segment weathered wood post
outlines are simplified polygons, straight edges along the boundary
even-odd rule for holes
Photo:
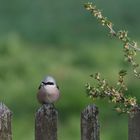
[[[35,122],[35,140],[57,140],[57,125],[58,113],[57,111],[52,104],[43,104],[45,105],[41,105],[43,106],[39,109],[38,110],[36,113]]]
[[[11,125],[11,118],[12,114],[10,110],[9,110],[7,106],[6,108],[6,105],[2,103],[0,103],[0,140],[12,140],[12,136]]]
[[[128,126],[128,140],[140,140],[140,111],[138,112],[132,117],[131,116],[129,117]]]
[[[81,114],[81,140],[99,140],[100,138],[99,133],[99,129],[98,114],[98,108],[94,105],[88,105]]]

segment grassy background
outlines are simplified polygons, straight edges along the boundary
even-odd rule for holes
[[[0,57],[0,101],[5,102],[8,107],[13,111],[13,140],[34,140],[34,115],[38,107],[40,107],[36,99],[36,95],[38,86],[45,75],[52,75],[56,78],[62,94],[61,99],[56,105],[56,107],[59,111],[59,130],[58,135],[60,140],[76,140],[80,139],[80,112],[90,103],[94,103],[86,97],[85,90],[85,84],[90,81],[89,75],[98,71],[102,73],[103,77],[109,80],[112,85],[116,83],[118,71],[122,68],[130,68],[130,66],[123,61],[122,45],[118,40],[110,39],[107,35],[107,30],[100,26],[96,20],[83,8],[83,3],[88,2],[80,0],[74,1],[63,0],[59,1],[49,0],[48,1],[42,0],[39,1],[35,0],[12,0],[0,0],[1,4],[0,5]],[[104,15],[107,15],[115,24],[116,28],[128,29],[132,37],[139,41],[140,27],[139,29],[140,19],[138,16],[140,0],[136,0],[132,3],[130,0],[124,1],[119,0],[115,2],[111,0],[106,1],[98,0],[96,3],[100,9],[104,9]],[[108,104],[107,101],[96,101],[95,103],[100,107],[101,135],[101,139],[106,140],[110,140],[127,139],[127,115],[118,116],[116,112],[113,111],[112,105]],[[140,101],[139,90],[140,90],[139,81],[134,78],[130,69],[128,78],[126,80],[129,87],[128,94],[135,95]],[[140,61],[139,53],[138,55],[138,61]]]

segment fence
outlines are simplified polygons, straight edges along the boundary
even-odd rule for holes
[[[43,105],[36,113],[35,120],[35,140],[57,140],[57,129],[58,113],[57,111],[52,104],[45,104],[47,105]],[[81,114],[81,140],[99,140],[100,138],[98,115],[98,108],[94,105],[88,105],[83,111]],[[2,103],[0,103],[0,140],[12,140],[11,122],[12,114],[10,110]],[[140,140],[140,113],[138,113],[132,118],[129,117],[128,122],[128,139],[131,140]]]

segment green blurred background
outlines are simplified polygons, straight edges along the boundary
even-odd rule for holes
[[[36,110],[40,107],[36,99],[37,90],[41,80],[46,75],[51,75],[56,78],[62,93],[60,101],[56,103],[56,107],[59,111],[59,125],[58,134],[59,140],[80,140],[80,113],[88,104],[93,103],[86,95],[85,90],[85,84],[88,82],[94,82],[90,79],[89,75],[100,71],[104,77],[109,80],[112,85],[117,81],[117,73],[122,68],[129,68],[131,67],[123,61],[122,44],[117,40],[108,38],[108,30],[100,26],[94,17],[93,17],[84,9],[83,4],[88,1],[84,0],[63,0],[59,1],[53,0],[0,0],[0,92],[0,101],[4,102],[13,112],[13,140],[34,140],[34,118]],[[103,13],[112,20],[115,25],[116,29],[122,29],[129,30],[129,35],[139,42],[140,40],[140,19],[139,15],[140,11],[139,7],[140,1],[138,0],[130,1],[132,0],[116,0],[99,0],[95,2],[98,7],[103,10]],[[96,103],[99,107],[100,111],[99,117],[101,122],[101,139],[104,140],[127,140],[127,115],[119,115],[113,111],[113,106],[105,101],[96,101]],[[128,94],[135,95],[140,101],[139,89],[140,91],[139,81],[134,78],[130,69],[129,76],[126,80],[129,87]],[[139,53],[138,55],[138,61],[140,61]]]

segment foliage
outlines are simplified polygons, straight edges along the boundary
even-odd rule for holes
[[[121,70],[119,73],[119,78],[117,84],[117,86],[110,86],[106,80],[105,79],[101,79],[100,74],[98,73],[95,74],[95,78],[93,75],[90,77],[94,77],[94,78],[97,82],[97,86],[92,86],[89,84],[86,85],[87,93],[91,98],[102,98],[109,97],[109,101],[110,101],[116,104],[115,110],[121,113],[124,113],[133,114],[139,110],[138,104],[136,99],[135,97],[131,97],[124,94],[127,90],[127,86],[126,86],[124,81],[124,77],[127,73],[127,71],[125,70]],[[102,15],[102,13],[95,5],[91,3],[86,3],[85,6],[86,10],[90,11],[93,16],[97,18],[97,19],[101,24],[102,26],[106,26],[109,30],[110,36],[118,38],[123,44],[125,60],[130,63],[133,69],[134,74],[139,80],[140,78],[140,72],[138,72],[139,64],[135,61],[136,51],[140,51],[140,47],[139,49],[136,42],[131,40],[129,36],[128,38],[128,32],[123,30],[117,31],[114,30],[112,22]]]
[[[82,44],[77,44],[77,46],[73,48],[72,46],[69,48],[62,46],[62,48],[57,48],[57,46],[53,46],[47,45],[43,46],[24,41],[20,36],[16,37],[12,35],[6,38],[0,42],[0,91],[1,89],[0,100],[2,101],[12,110],[13,114],[13,140],[34,140],[34,115],[36,110],[39,106],[36,99],[36,94],[39,82],[46,74],[52,75],[56,78],[62,94],[61,98],[55,107],[59,110],[59,131],[58,135],[59,139],[64,140],[75,140],[80,139],[80,126],[79,128],[80,120],[80,112],[85,108],[85,104],[89,104],[89,99],[85,98],[84,91],[81,87],[87,80],[87,75],[92,71],[93,73],[101,69],[100,73],[109,72],[108,77],[113,81],[110,81],[111,85],[114,81],[111,77],[114,73],[113,69],[115,70],[121,67],[124,63],[119,64],[118,62],[121,60],[121,54],[119,53],[115,57],[114,53],[119,51],[119,47],[110,47],[113,46],[118,46],[118,43],[113,41],[109,42],[102,47],[101,42],[89,44],[88,43]],[[127,125],[127,120],[124,115],[118,120],[117,116],[112,111],[110,106],[102,101],[97,101],[102,111],[100,114],[101,119],[103,124],[107,123],[109,128],[111,128],[111,133],[106,129],[106,125],[101,126],[102,131],[101,138],[106,140],[119,139],[125,139],[127,136],[127,129],[125,129]],[[139,92],[140,88],[135,81],[134,81],[129,88],[133,90],[135,88],[135,93],[139,98]],[[116,132],[119,128],[120,132],[119,137]],[[117,122],[118,127],[114,127],[114,122]],[[111,57],[113,61],[108,61]],[[111,121],[109,117],[114,115],[111,119]],[[87,61],[91,63],[85,64]],[[107,64],[111,67],[106,67]],[[130,80],[132,79],[128,79],[128,84]],[[100,54],[96,53],[100,51]]]
[[[87,21],[88,17],[81,6],[81,0],[70,0],[72,1],[66,0],[56,1],[55,4],[52,4],[52,0],[48,0],[46,1],[42,0],[36,1],[38,0],[18,0],[8,1],[1,0],[0,8],[1,10],[0,37],[6,36],[10,32],[17,32],[26,40],[38,43],[43,43],[41,44],[48,43],[53,43],[57,46],[65,43],[71,42],[72,45],[79,42],[86,40],[88,41],[93,40],[92,36],[95,32],[98,33],[95,40],[99,39],[98,38],[98,34],[104,40],[104,36],[98,30],[98,25],[94,30],[90,30],[94,24],[89,20]],[[140,20],[138,17],[140,1],[139,0],[135,0],[135,3],[130,0],[125,1],[119,0],[115,1],[115,7],[114,5],[114,1],[109,0],[108,3],[104,0],[100,0],[96,2],[104,6],[106,10],[106,13],[110,15],[113,20],[115,20],[116,24],[121,20],[121,25],[127,25],[135,35],[139,34],[139,26]],[[110,12],[110,7],[114,7],[112,12]]]
[[[56,105],[56,107],[59,111],[59,120],[58,139],[63,140],[76,140],[80,139],[80,129],[79,125],[80,119],[79,114],[85,106],[85,104],[89,104],[89,99],[85,98],[84,91],[81,87],[87,80],[87,75],[90,73],[94,73],[100,69],[100,73],[104,74],[104,72],[109,79],[109,84],[113,83],[117,77],[113,78],[115,72],[122,66],[127,66],[123,63],[120,63],[122,55],[121,53],[114,55],[116,52],[120,52],[120,47],[110,47],[113,46],[119,46],[119,42],[113,40],[107,41],[109,43],[103,43],[107,40],[104,36],[103,32],[99,32],[99,28],[97,24],[94,25],[94,29],[92,31],[93,23],[93,19],[88,20],[89,16],[81,6],[81,0],[70,0],[55,1],[54,5],[52,0],[45,1],[43,0],[38,1],[30,0],[26,1],[21,0],[5,1],[1,1],[0,8],[1,6],[1,21],[0,28],[1,32],[0,41],[0,100],[6,103],[6,104],[13,112],[13,140],[34,140],[34,115],[39,105],[36,99],[36,93],[38,85],[43,76],[47,74],[51,74],[56,78],[62,93],[61,99]],[[139,37],[138,35],[140,31],[139,25],[140,21],[139,14],[139,9],[140,1],[136,0],[133,2],[130,0],[125,1],[119,0],[115,1],[115,7],[114,5],[114,1],[107,1],[101,0],[96,2],[104,6],[107,15],[110,15],[111,19],[121,26],[124,26],[130,29],[131,33],[135,35],[134,37]],[[102,100],[97,100],[98,104],[102,111],[100,114],[100,119],[103,125],[101,125],[101,139],[106,140],[110,140],[127,139],[127,120],[124,114],[119,120],[118,118],[111,109],[111,107]],[[131,82],[133,77],[128,77],[127,82],[129,85],[129,91],[135,91],[136,96],[140,99],[140,87],[136,81]],[[113,6],[113,12],[109,11]],[[113,126],[116,121],[117,127]],[[115,132],[119,130],[119,135]],[[94,34],[96,38],[92,38]]]

